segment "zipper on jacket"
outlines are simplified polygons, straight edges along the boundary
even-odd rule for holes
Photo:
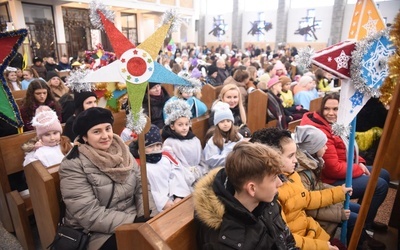
[[[77,241],[77,240],[67,235],[60,233],[57,234],[61,237],[63,237],[73,241]]]

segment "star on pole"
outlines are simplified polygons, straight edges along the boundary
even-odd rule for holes
[[[346,54],[343,50],[342,50],[339,57],[337,57],[333,60],[335,60],[337,64],[337,70],[341,69],[342,68],[348,69],[349,68],[349,64],[348,63],[351,57],[347,55]]]

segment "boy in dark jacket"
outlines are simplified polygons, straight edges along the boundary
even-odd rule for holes
[[[231,153],[227,156],[225,168],[217,168],[211,171],[202,179],[198,181],[193,194],[196,220],[199,225],[197,239],[198,249],[296,249],[294,239],[281,215],[281,209],[276,199],[278,187],[283,184],[278,176],[280,172],[281,159],[278,153],[267,146],[257,143],[241,142],[236,145]]]

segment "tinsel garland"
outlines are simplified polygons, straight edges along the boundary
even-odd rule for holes
[[[137,134],[141,134],[147,122],[147,117],[143,112],[143,108],[142,108],[139,113],[133,114],[130,112],[127,114],[126,127]]]
[[[179,30],[180,27],[183,20],[177,12],[177,10],[176,9],[172,9],[170,10],[166,10],[161,19],[161,25],[169,24],[170,22],[170,27],[168,33],[169,34],[170,34]]]
[[[67,86],[69,86],[71,90],[78,92],[87,92],[92,91],[92,84],[89,82],[83,82],[83,80],[89,72],[89,70],[79,69],[78,70],[72,71],[71,72],[69,76],[67,77],[66,82]]]
[[[298,52],[298,56],[295,60],[298,66],[305,68],[311,68],[312,62],[312,57],[315,53],[314,49],[308,46],[307,47],[299,49]]]
[[[202,85],[201,81],[198,79],[191,77],[188,72],[181,71],[178,75],[186,80],[191,84],[189,85],[178,85],[177,87],[181,92],[188,93],[197,93],[201,91]]]
[[[103,23],[102,23],[100,15],[99,16],[98,11],[101,11],[107,19],[113,22],[114,22],[114,12],[104,5],[101,1],[97,0],[95,0],[90,2],[90,20],[93,26],[98,29],[104,30]]]
[[[391,26],[390,37],[391,41],[392,41],[396,48],[396,53],[389,59],[388,63],[389,71],[389,76],[385,80],[380,89],[381,95],[379,99],[385,106],[389,106],[392,99],[396,84],[399,78],[400,72],[400,11],[396,16],[394,24]]]
[[[374,44],[378,42],[381,38],[385,36],[389,38],[389,29],[384,29],[356,43],[356,47],[352,54],[352,61],[350,69],[351,78],[355,88],[360,92],[369,96],[375,97],[379,97],[381,94],[379,88],[374,88],[373,83],[368,81],[363,74],[363,69],[367,62],[363,58],[365,55],[370,53],[370,50]],[[387,68],[387,62],[388,57],[381,54],[379,59],[378,64],[383,70]]]
[[[350,135],[351,127],[352,126],[347,126],[343,124],[335,123],[333,123],[331,128],[334,135],[339,136],[344,136],[348,137]]]

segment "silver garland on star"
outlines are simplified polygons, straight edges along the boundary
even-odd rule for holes
[[[312,57],[315,53],[314,49],[308,46],[307,47],[300,49],[299,49],[297,58],[295,60],[298,66],[305,68],[310,68],[312,64]]]
[[[170,28],[169,29],[168,34],[178,31],[183,21],[182,17],[178,14],[176,9],[166,10],[165,12],[161,18],[161,25],[170,24]]]
[[[165,104],[164,109],[165,114],[166,112],[167,117],[165,120],[165,125],[169,125],[178,119],[182,117],[186,117],[190,119],[192,115],[189,104],[186,101],[178,99],[176,100],[170,101]]]
[[[114,22],[114,12],[111,10],[100,1],[99,0],[95,0],[90,2],[90,20],[93,26],[98,29],[104,30],[103,24],[101,20],[100,16],[97,11],[101,11],[107,19],[113,22]]]
[[[132,114],[132,113],[130,110],[128,114],[127,113],[126,127],[137,134],[141,134],[143,131],[143,130],[146,125],[147,121],[147,117],[143,112],[143,108],[136,114]]]
[[[360,41],[356,43],[356,47],[352,52],[352,62],[350,66],[350,72],[351,78],[355,88],[360,92],[367,96],[378,97],[381,95],[379,88],[375,88],[368,86],[366,79],[362,77],[362,73],[364,64],[363,58],[369,50],[375,41],[379,40],[382,36],[386,36],[389,38],[389,29],[384,29],[371,35]],[[387,62],[388,58],[380,58],[378,65],[383,69],[388,68]]]
[[[71,71],[69,76],[66,79],[66,85],[72,90],[78,92],[83,92],[92,91],[92,83],[88,82],[84,82],[83,80],[89,72],[89,70],[80,69],[76,69],[78,70]]]
[[[339,136],[346,136],[346,137],[350,135],[351,127],[350,125],[347,126],[343,124],[333,123],[332,126],[332,131],[334,135]]]
[[[176,86],[182,94],[183,93],[197,93],[201,91],[202,85],[201,81],[199,79],[191,77],[188,72],[183,71],[177,74],[179,76],[187,81],[189,83],[186,85],[180,85]]]

